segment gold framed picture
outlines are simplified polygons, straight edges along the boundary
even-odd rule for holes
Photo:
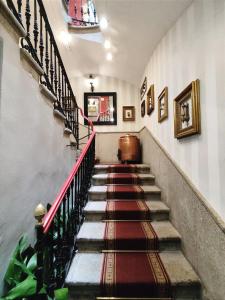
[[[158,97],[158,121],[159,123],[168,118],[168,87],[165,87]]]
[[[179,139],[188,136],[201,133],[200,107],[200,82],[197,78],[197,80],[190,83],[174,100],[174,112],[175,116],[174,121],[174,132],[175,138]]]
[[[135,107],[133,106],[123,106],[123,121],[135,121]]]
[[[154,110],[154,85],[151,85],[149,88],[148,92],[147,93],[147,114],[150,115]]]
[[[145,100],[143,100],[143,102],[141,104],[141,117],[144,117],[145,115]]]

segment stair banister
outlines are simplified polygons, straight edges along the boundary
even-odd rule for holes
[[[88,120],[90,134],[87,143],[83,149],[78,159],[74,165],[68,177],[62,186],[56,198],[41,221],[39,220],[36,226],[37,238],[36,248],[37,254],[37,266],[38,266],[36,274],[38,282],[37,289],[37,294],[45,283],[47,285],[50,295],[53,295],[53,290],[58,287],[62,287],[72,258],[76,252],[76,236],[83,221],[83,209],[88,199],[88,190],[90,186],[90,181],[94,165],[95,157],[95,131],[93,127],[93,123],[84,115],[82,109],[78,108],[82,117]]]

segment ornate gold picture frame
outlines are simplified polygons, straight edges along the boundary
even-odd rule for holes
[[[150,115],[154,110],[155,101],[154,100],[154,85],[151,85],[149,88],[149,89],[147,93],[147,114]]]
[[[158,97],[158,121],[159,123],[168,118],[168,87],[165,87]]]
[[[123,121],[135,121],[135,107],[133,106],[123,106]]]
[[[184,137],[189,136],[196,134],[200,134],[201,130],[200,109],[200,82],[198,79],[190,84],[174,99],[174,112],[175,116],[174,121],[174,132],[175,138],[179,139]]]

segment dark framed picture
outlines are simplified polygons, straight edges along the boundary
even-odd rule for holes
[[[190,83],[174,100],[174,110],[175,114],[174,119],[174,132],[175,138],[179,139],[196,134],[200,134],[201,130],[200,113],[200,82],[197,78],[197,80]]]
[[[158,122],[162,122],[164,120],[168,118],[168,87],[165,87],[158,97]]]
[[[146,92],[147,88],[147,77],[145,77],[142,85],[140,90],[140,94],[141,100],[142,100]]]
[[[145,115],[145,100],[143,100],[143,102],[141,104],[141,117],[144,117]]]
[[[151,85],[148,91],[147,96],[147,114],[149,115],[154,111],[154,107],[155,103],[153,102],[155,102],[154,97],[154,85]]]
[[[94,93],[84,93],[84,113],[88,118],[88,119],[92,121],[94,125],[116,125],[117,123],[117,94],[114,92],[101,92],[97,93],[92,92]],[[85,119],[83,124],[87,125],[87,120]]]
[[[135,121],[135,107],[133,106],[123,106],[123,121]]]

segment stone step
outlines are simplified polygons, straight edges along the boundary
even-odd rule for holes
[[[100,251],[105,248],[105,244],[104,237],[106,222],[84,222],[77,237],[77,242],[78,250],[83,252],[86,251]],[[176,250],[180,249],[180,244],[181,238],[179,234],[169,221],[163,221],[159,222],[150,222],[158,237],[159,247],[159,251],[172,250]],[[137,249],[140,250],[146,250],[144,249]],[[126,222],[125,220],[120,222]],[[128,249],[131,250],[136,250],[134,249]],[[153,250],[152,248],[148,250]]]
[[[154,175],[150,174],[138,174],[138,179],[140,184],[143,185],[154,185],[155,183],[155,179]],[[106,185],[108,182],[108,173],[106,174],[97,174],[93,175],[92,180],[93,185]],[[116,173],[118,177],[120,177],[120,175],[124,175],[121,173]],[[122,183],[123,182],[119,182],[120,178],[119,178],[118,178],[118,183]],[[129,173],[133,175],[135,174],[133,173]]]
[[[100,221],[105,219],[105,213],[107,201],[89,201],[85,207],[84,209],[85,219],[87,221]],[[169,216],[169,208],[161,201],[146,201],[146,203],[150,210],[150,216],[152,221],[157,221],[168,220]]]
[[[70,299],[83,300],[92,300],[96,297],[101,295],[100,284],[104,253],[78,253],[74,258],[66,279],[66,286],[69,286]],[[167,252],[162,252],[159,254],[171,281],[173,300],[200,300],[200,280],[188,262],[180,251],[169,251]]]
[[[108,173],[109,171],[110,163],[109,165],[105,164],[94,165],[94,170],[95,174]],[[149,165],[143,164],[135,164],[136,168],[137,168],[136,173],[148,173],[150,172],[150,168]]]
[[[92,200],[105,201],[107,197],[107,187],[106,185],[104,186],[91,186],[91,188],[89,190],[89,200]],[[151,186],[143,185],[139,187],[141,187],[143,191],[143,195],[144,199],[153,200],[160,200],[161,195],[161,191],[160,190],[157,186],[153,185]],[[120,197],[120,199],[124,199],[126,194],[128,193],[124,192],[124,197]],[[126,186],[128,185],[123,185]]]

